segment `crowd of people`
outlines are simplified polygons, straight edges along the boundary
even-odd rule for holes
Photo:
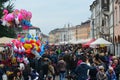
[[[45,49],[45,53],[39,59],[31,58],[30,58],[26,56],[23,57],[27,58],[27,64],[24,62],[17,62],[16,59],[11,56],[8,56],[6,60],[7,63],[6,64],[1,61],[0,64],[0,79],[5,80],[58,80],[56,79],[63,80],[67,79],[70,80],[119,80],[120,68],[120,61],[119,57],[117,57],[103,49],[102,48],[99,52],[95,53],[92,48],[82,48],[82,46],[78,45],[52,45],[47,47],[47,49]]]

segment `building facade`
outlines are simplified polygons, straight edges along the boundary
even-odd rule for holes
[[[120,30],[119,32],[120,26],[120,0],[96,0],[90,5],[91,17],[91,37],[97,38],[102,37],[113,43],[113,45],[111,45],[111,53],[116,54],[114,55],[119,55],[120,51]]]
[[[110,4],[109,0],[97,0],[93,1],[94,2],[90,5],[91,17],[91,33],[90,31],[91,35],[92,38],[97,38],[102,37],[107,38],[109,36],[110,37],[109,21],[109,2]]]
[[[119,56],[120,56],[119,52],[120,54],[120,0],[115,0],[114,3],[114,34],[115,48],[115,54]]]
[[[42,33],[40,33],[41,40],[44,42],[48,42],[49,38],[50,37]]]
[[[63,28],[56,29],[52,30],[49,34],[49,42],[53,44],[67,44],[72,43],[70,42],[74,40],[75,41],[82,39],[86,39],[90,38],[90,20],[88,20],[82,23],[80,24],[82,25],[70,26],[69,24]]]
[[[65,27],[63,28],[55,29],[50,32],[49,35],[49,42],[53,44],[65,44],[69,42],[69,40],[70,40],[74,37],[73,34],[72,28]]]
[[[76,38],[75,36],[76,40],[76,41],[82,39],[86,39],[90,38],[90,20],[86,21],[82,23],[80,24],[82,25],[77,25],[75,26],[76,28],[76,32],[75,34]]]
[[[35,36],[39,36],[41,33],[41,32],[40,28],[33,26],[28,29],[28,33]]]

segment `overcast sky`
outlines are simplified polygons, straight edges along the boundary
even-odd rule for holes
[[[52,30],[56,28],[60,28],[64,27],[64,25],[69,23],[70,24],[74,26],[75,25],[81,24],[81,22],[83,22],[89,19],[91,14],[90,9],[89,11],[90,7],[89,6],[91,5],[94,0],[16,0],[14,1],[15,9],[25,9],[32,12],[32,17],[31,21],[32,25],[39,27],[43,33],[47,34]]]

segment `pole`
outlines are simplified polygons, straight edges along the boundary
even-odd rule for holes
[[[114,32],[114,0],[112,0],[112,4],[113,12],[113,53],[115,56],[115,44],[114,35],[115,37]]]
[[[94,40],[94,18],[92,21],[92,37]]]

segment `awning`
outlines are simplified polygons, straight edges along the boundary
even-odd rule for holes
[[[0,52],[4,50],[4,48],[2,47],[0,47]]]
[[[5,37],[1,37],[0,40],[0,45],[6,44],[11,42],[11,41],[15,39],[13,38]]]
[[[102,38],[98,38],[98,39],[91,43],[90,46],[100,45],[104,45],[108,46],[112,44],[112,43]]]
[[[81,46],[85,48],[89,47],[91,43],[95,41],[95,39],[93,39],[89,40],[86,44],[84,44]]]

